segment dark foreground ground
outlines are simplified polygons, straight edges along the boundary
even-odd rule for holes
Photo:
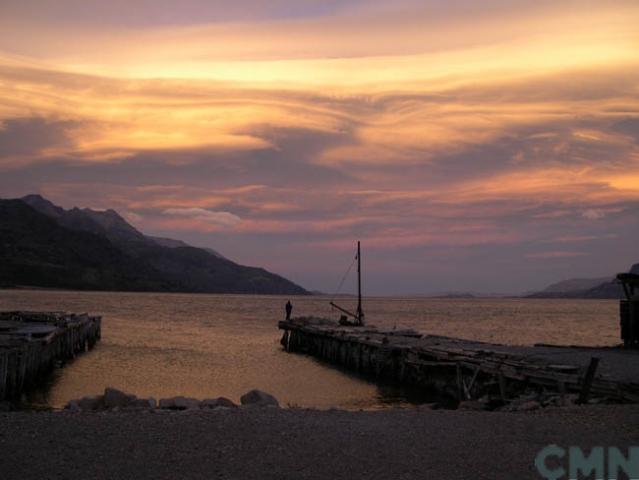
[[[0,414],[0,478],[5,479],[326,479],[512,479],[541,478],[532,463],[540,448],[553,443],[565,448],[572,445],[584,447],[639,445],[639,406],[590,406],[522,413],[455,411],[432,411],[424,408],[373,412],[316,411],[263,408],[206,411],[158,412],[51,413],[13,412]]]

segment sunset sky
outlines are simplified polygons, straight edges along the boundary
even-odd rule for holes
[[[65,207],[115,208],[139,230],[215,248],[236,262],[267,267],[310,289],[332,292],[351,260],[357,238],[363,242],[365,294],[414,294],[455,291],[522,293],[570,277],[598,277],[625,270],[639,260],[639,1],[453,0],[271,0],[127,0],[1,0],[0,5],[0,197],[9,198],[36,192]]]

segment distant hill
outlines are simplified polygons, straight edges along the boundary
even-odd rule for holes
[[[581,298],[604,299],[618,299],[623,298],[623,290],[620,284],[616,281],[614,276],[591,279],[571,279],[553,284],[541,291],[527,295],[527,298]],[[639,263],[631,266],[630,273],[639,273]]]
[[[541,293],[546,293],[550,294],[571,292],[578,291],[585,291],[598,286],[604,283],[609,282],[614,278],[611,277],[599,277],[601,278],[583,279],[585,278],[577,279],[571,279],[558,282],[546,287]]]
[[[0,200],[0,265],[0,285],[11,285],[102,290],[134,290],[221,293],[286,294],[308,294],[303,288],[282,277],[260,268],[239,265],[226,259],[213,250],[196,248],[178,240],[146,236],[129,224],[114,210],[99,211],[75,208],[66,210],[38,195],[29,195],[19,200]]]
[[[451,292],[447,293],[437,293],[432,295],[428,295],[428,298],[449,299],[472,299],[477,298],[477,295],[467,292]]]

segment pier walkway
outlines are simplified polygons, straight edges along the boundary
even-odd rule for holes
[[[363,374],[400,383],[428,387],[462,400],[473,399],[490,392],[497,392],[504,400],[526,389],[541,389],[559,394],[578,393],[584,402],[590,396],[618,402],[639,403],[639,351],[620,348],[593,347],[513,346],[492,344],[468,340],[423,334],[410,330],[383,330],[369,326],[344,326],[330,320],[315,318],[296,318],[279,322],[279,328],[285,331],[281,342],[287,351],[305,353]]]

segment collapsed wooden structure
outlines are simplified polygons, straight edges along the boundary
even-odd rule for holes
[[[92,348],[101,337],[101,317],[84,314],[71,314],[63,312],[35,312],[14,311],[10,312],[0,312],[0,401],[18,399],[25,389],[35,384],[57,364],[73,358],[78,354]]]
[[[366,375],[403,384],[426,387],[460,400],[473,399],[494,391],[504,399],[530,388],[554,392],[558,394],[577,393],[580,401],[586,401],[590,395],[620,402],[639,402],[639,355],[636,351],[610,348],[555,347],[549,346],[522,347],[491,344],[439,336],[423,335],[411,330],[383,330],[372,327],[343,326],[329,320],[314,318],[297,318],[278,323],[284,332],[281,343],[287,351],[305,353]]]

